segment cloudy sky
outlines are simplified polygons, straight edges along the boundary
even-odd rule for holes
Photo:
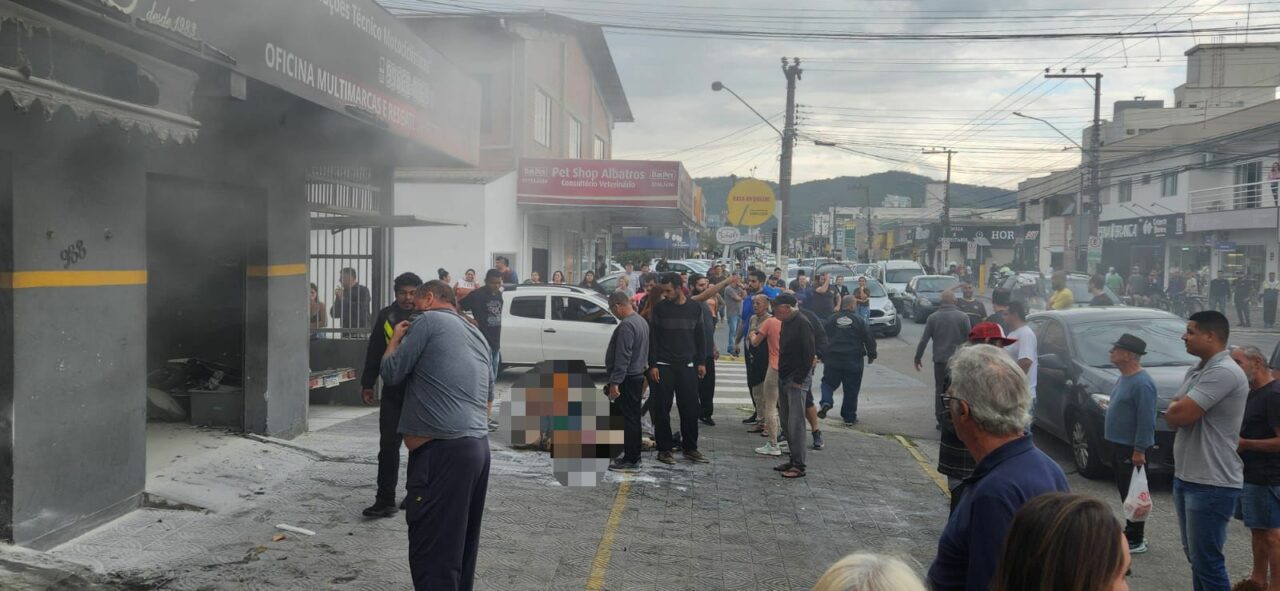
[[[1076,139],[1092,117],[1092,90],[1081,80],[1044,80],[1044,68],[1103,73],[1103,118],[1109,118],[1113,101],[1142,96],[1172,104],[1173,89],[1185,80],[1185,51],[1197,43],[1245,41],[1244,29],[1253,28],[1248,41],[1280,41],[1280,36],[1259,28],[1280,26],[1280,1],[1208,0],[979,0],[612,0],[382,0],[389,4],[462,12],[544,10],[603,25],[636,120],[615,128],[614,158],[681,160],[695,176],[738,174],[777,179],[778,134],[727,93],[710,91],[711,81],[722,81],[782,128],[786,84],[779,61],[782,56],[801,57],[804,74],[797,90],[800,122],[793,178],[801,181],[898,169],[942,178],[946,156],[920,154],[923,148],[944,147],[955,149],[954,180],[1010,188],[1024,178],[1071,166],[1080,153],[1062,150],[1072,144],[1043,123],[1013,116],[1014,110],[1049,120]],[[911,35],[1093,33],[1151,34],[1159,31],[1162,37],[994,40],[849,40],[847,34]],[[844,149],[814,146],[815,137],[840,144]]]
[[[637,121],[616,127],[614,158],[680,158],[695,176],[733,174],[777,178],[778,134],[764,124],[729,94],[711,92],[710,82],[720,80],[781,126],[786,84],[779,64],[780,56],[800,56],[805,72],[797,90],[800,133],[841,143],[870,157],[798,141],[793,176],[800,181],[899,169],[942,178],[946,157],[920,155],[923,147],[943,146],[955,149],[954,180],[1013,188],[1022,179],[1073,164],[1079,153],[1061,150],[1071,144],[1043,123],[1011,116],[1013,111],[1048,119],[1077,140],[1092,116],[1092,90],[1081,80],[1043,80],[1044,67],[1103,72],[1103,118],[1109,118],[1111,102],[1140,96],[1172,102],[1174,88],[1185,81],[1185,51],[1197,42],[1244,41],[1243,36],[1113,40],[1109,39],[1006,41],[816,41],[706,36],[660,36],[648,31],[607,29],[607,35]],[[673,26],[809,32],[1038,32],[1187,30],[1280,23],[1280,3],[1207,0],[1069,0],[1065,3],[1007,1],[964,3],[947,0],[853,2],[798,0],[789,3],[715,0],[680,3],[664,4],[616,2],[594,12],[596,21],[619,22],[628,16],[648,25],[651,14],[670,12]],[[593,19],[583,2],[549,3],[548,7],[580,10],[578,18]],[[719,12],[725,16],[719,23],[694,19]],[[1254,33],[1250,41],[1280,39]]]

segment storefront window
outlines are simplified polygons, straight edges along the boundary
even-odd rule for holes
[[[1170,268],[1176,268],[1181,271],[1191,270],[1203,275],[1207,273],[1207,269],[1210,263],[1211,251],[1210,247],[1204,246],[1183,246],[1173,245],[1170,250]]]
[[[1241,245],[1234,252],[1225,252],[1220,254],[1219,269],[1225,271],[1228,276],[1235,276],[1240,271],[1252,277],[1258,277],[1263,276],[1265,266],[1266,250],[1265,246],[1245,246]]]

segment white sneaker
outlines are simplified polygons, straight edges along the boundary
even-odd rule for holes
[[[777,445],[767,442],[763,446],[755,449],[755,453],[763,455],[774,456],[778,456],[782,455],[782,452]]]

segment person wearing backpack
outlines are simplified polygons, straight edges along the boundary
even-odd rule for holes
[[[1104,437],[1110,444],[1115,482],[1123,503],[1128,496],[1135,470],[1145,470],[1146,452],[1155,444],[1155,425],[1157,410],[1157,391],[1154,381],[1141,365],[1141,358],[1146,352],[1146,342],[1135,336],[1125,332],[1113,345],[1110,351],[1110,362],[1120,371],[1121,375],[1111,393],[1104,424]],[[1148,552],[1144,521],[1126,521],[1125,534],[1132,555]]]

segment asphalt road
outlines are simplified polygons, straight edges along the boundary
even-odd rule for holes
[[[859,406],[858,430],[885,435],[902,435],[913,439],[929,459],[936,462],[938,435],[933,421],[932,367],[927,349],[923,371],[915,371],[912,360],[924,326],[907,319],[899,337],[878,339],[879,358],[865,373]],[[1182,552],[1171,496],[1172,478],[1155,476],[1151,484],[1154,508],[1146,529],[1151,552],[1135,558],[1131,582],[1135,589],[1169,589],[1190,587],[1190,569]],[[1075,472],[1070,445],[1038,431],[1035,444],[1056,461],[1067,474],[1072,490],[1093,495],[1106,501],[1121,515],[1121,502],[1112,480],[1088,480]],[[1226,550],[1229,570],[1233,581],[1247,576],[1252,565],[1248,530],[1234,520],[1229,531]],[[1232,335],[1231,344],[1252,344],[1269,353],[1280,338],[1280,331],[1241,330]],[[722,326],[716,338],[723,352],[726,336]],[[836,407],[840,406],[841,394],[836,394]],[[839,421],[834,412],[830,421]]]

